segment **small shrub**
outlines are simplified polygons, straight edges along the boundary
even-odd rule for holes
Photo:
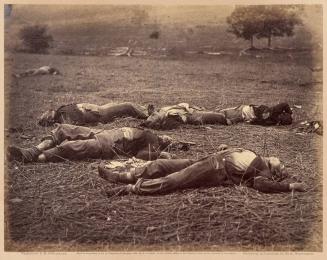
[[[53,38],[47,31],[47,27],[43,25],[36,25],[32,26],[26,26],[21,29],[19,35],[28,51],[35,53],[45,53],[46,51],[50,46],[50,42],[54,41],[53,40]]]
[[[160,34],[159,31],[155,31],[151,33],[150,36],[151,39],[158,39]]]

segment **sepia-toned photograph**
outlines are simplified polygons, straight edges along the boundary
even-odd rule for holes
[[[4,252],[11,252],[226,252],[323,252],[323,4],[315,4],[223,4],[120,4],[107,4],[4,4],[4,213]]]

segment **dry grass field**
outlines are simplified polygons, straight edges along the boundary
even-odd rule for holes
[[[297,135],[290,131],[290,126],[265,127],[240,124],[232,126],[183,126],[176,130],[160,131],[175,138],[196,142],[196,146],[186,152],[175,152],[179,158],[198,158],[214,152],[220,143],[249,148],[261,154],[278,156],[285,163],[290,175],[288,180],[304,182],[307,190],[303,193],[265,194],[242,186],[190,189],[159,196],[140,196],[132,195],[108,198],[103,193],[104,188],[118,185],[104,182],[97,174],[97,166],[101,160],[77,161],[68,161],[60,163],[33,163],[5,162],[5,250],[11,251],[110,250],[126,251],[139,250],[203,250],[207,251],[238,250],[289,250],[322,251],[322,163],[321,159],[322,137],[315,134]],[[218,56],[200,55],[176,55],[159,58],[150,56],[136,57],[43,55],[21,53],[5,54],[5,131],[6,143],[26,147],[37,143],[51,128],[43,128],[36,124],[37,118],[44,110],[75,102],[103,103],[129,101],[145,105],[151,103],[158,107],[183,102],[204,106],[208,109],[224,108],[245,103],[272,105],[282,101],[302,107],[294,110],[295,121],[311,119],[322,119],[322,93],[321,72],[312,72],[309,68],[320,62],[312,57],[320,54],[311,50],[293,51],[284,52],[266,52],[251,56],[239,56],[237,51]],[[10,74],[50,64],[64,73],[58,76],[44,76],[15,79]],[[95,126],[108,129],[121,126],[136,126],[142,121],[125,117],[111,124]]]

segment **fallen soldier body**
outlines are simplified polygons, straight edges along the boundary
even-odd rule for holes
[[[127,172],[116,172],[101,165],[98,168],[100,176],[108,181],[117,183],[126,183],[127,185],[107,190],[107,196],[118,195],[122,195],[132,193],[142,195],[158,194],[172,192],[180,189],[212,186],[229,185],[233,184],[238,185],[245,185],[259,191],[269,193],[297,191],[304,191],[303,183],[291,183],[279,182],[287,177],[286,169],[277,157],[265,157],[258,155],[252,151],[240,148],[230,148],[225,145],[221,145],[218,153],[212,155],[199,160],[181,159],[159,159],[148,163],[143,166],[132,169]]]
[[[243,122],[254,124],[267,126],[270,125],[288,125],[292,124],[292,111],[288,103],[281,103],[270,107],[263,105],[241,105],[237,107],[230,108],[219,110],[217,111],[225,114],[226,121],[228,125]]]
[[[225,116],[223,113],[211,111],[208,111],[203,108],[195,106],[192,106],[187,103],[181,103],[176,105],[164,107],[156,111],[155,110],[149,111],[149,116],[145,122],[140,125],[142,126],[155,129],[171,129],[175,128],[180,124],[192,124],[196,125],[209,124],[220,124],[225,125],[227,124]]]
[[[171,138],[167,136],[158,136],[150,131],[137,128],[126,127],[109,130],[93,129],[85,127],[65,124],[60,124],[47,136],[43,138],[41,143],[36,146],[26,149],[13,146],[9,146],[7,150],[7,156],[9,160],[14,160],[26,162],[54,162],[66,160],[101,159],[110,159],[121,156],[139,158],[145,160],[153,160],[159,157],[166,158],[170,158],[170,154],[164,151],[172,142]]]
[[[148,113],[147,108],[129,102],[119,103],[120,104],[110,103],[100,106],[98,105],[85,103],[64,105],[60,107],[56,110],[49,110],[42,114],[37,123],[42,126],[50,126],[56,123],[64,123],[78,125],[90,125],[98,123],[103,123],[103,124],[111,122],[116,118],[125,117],[132,117],[136,118],[145,119],[148,117]]]
[[[172,129],[181,124],[197,124],[195,125],[211,124],[230,125],[242,122],[263,125],[287,125],[292,123],[292,111],[287,103],[281,103],[275,106],[270,107],[262,105],[259,106],[255,105],[243,105],[236,107],[224,109],[216,111],[209,111],[196,106],[191,106],[186,103],[181,103],[176,105],[164,107],[156,111],[149,111],[149,116],[145,122],[140,125],[143,126],[156,129]]]
[[[61,73],[56,68],[48,66],[43,66],[41,67],[36,69],[32,69],[26,70],[27,71],[21,73],[13,74],[14,77],[19,78],[31,76],[44,75],[60,75]]]

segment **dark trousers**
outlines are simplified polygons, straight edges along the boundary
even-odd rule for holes
[[[133,192],[137,194],[147,194],[164,193],[179,189],[188,188],[193,188],[203,186],[217,186],[223,184],[227,178],[224,170],[224,166],[221,157],[214,155],[197,161],[185,159],[177,159],[169,160],[163,159],[154,161],[142,167],[135,169],[135,176],[138,180],[134,186]]]
[[[129,116],[132,117],[136,118],[145,119],[147,118],[147,112],[145,108],[133,103],[129,102],[124,102],[126,103],[115,104],[111,104],[100,106],[98,107],[99,111],[100,117],[101,115],[100,121],[106,123],[111,121],[116,118]]]
[[[157,160],[135,169],[135,173],[132,175],[136,182],[133,188],[134,193],[143,195],[165,193],[180,189],[189,188],[216,186],[236,184],[238,185],[243,184],[265,193],[290,192],[289,183],[280,183],[259,175],[250,180],[235,180],[226,174],[226,165],[223,160],[223,156],[216,154],[197,161],[185,159],[161,160]]]
[[[187,119],[187,123],[192,124],[219,124],[226,125],[226,118],[224,114],[224,113],[213,112],[209,111],[208,112],[196,111],[198,112],[193,112]]]
[[[52,139],[56,146],[50,149],[43,151],[43,153],[48,161],[54,162],[59,161],[66,159],[73,160],[78,160],[90,158],[101,158],[103,153],[102,152],[102,147],[99,141],[95,135],[104,131],[80,126],[76,126],[65,124],[60,124],[50,133],[52,134],[43,139]]]

